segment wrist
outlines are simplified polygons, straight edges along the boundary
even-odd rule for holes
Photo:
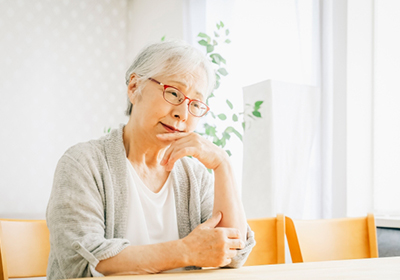
[[[220,149],[220,153],[221,151],[219,158],[220,160],[216,167],[212,169],[215,171],[220,167],[223,166],[230,166],[230,160],[229,156],[226,151],[221,148]]]
[[[179,239],[177,242],[177,250],[179,255],[182,262],[182,265],[180,266],[184,267],[192,265],[191,262],[190,254],[191,250],[190,250],[189,246],[186,241],[186,236],[185,238]]]

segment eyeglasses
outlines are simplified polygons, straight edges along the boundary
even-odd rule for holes
[[[186,96],[180,91],[176,88],[168,85],[164,85],[164,84],[152,78],[148,78],[150,80],[162,86],[163,86],[163,96],[165,100],[166,101],[171,104],[176,106],[182,104],[186,99],[189,100],[188,107],[188,109],[189,113],[196,117],[201,117],[205,115],[210,109],[206,104],[198,100],[191,99]]]

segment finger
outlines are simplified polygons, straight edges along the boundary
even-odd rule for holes
[[[223,267],[229,265],[232,261],[232,259],[231,258],[227,258],[226,261],[219,267]]]
[[[176,161],[186,156],[194,156],[195,150],[195,148],[193,147],[183,147],[185,148],[174,147],[174,148],[169,157],[166,164],[166,170],[172,170],[173,167]]]
[[[187,137],[184,137],[173,141],[164,154],[163,158],[160,163],[163,166],[167,164],[171,155],[175,148],[176,151],[177,150],[181,149],[184,147],[188,147],[190,146],[190,142]],[[162,135],[161,133],[160,135]]]
[[[173,143],[172,143],[165,152],[163,157],[160,163],[162,166],[166,165],[166,164],[168,161],[170,156],[174,149],[174,147]]]
[[[171,141],[176,140],[187,136],[191,133],[181,132],[176,132],[174,133],[168,133],[158,134],[155,136],[159,139],[163,141]]]
[[[227,250],[230,252],[227,252],[227,258],[231,258],[230,259],[235,257],[238,253],[239,252],[235,249],[233,250]]]
[[[241,234],[239,230],[235,228],[222,228],[228,238],[233,239],[239,239],[241,238]]]
[[[229,241],[227,243],[230,249],[233,250],[239,249],[243,249],[245,245],[243,241],[240,239],[229,239]]]
[[[218,225],[222,218],[222,214],[220,211],[216,213],[210,218],[202,224],[202,228],[203,227],[215,228]]]

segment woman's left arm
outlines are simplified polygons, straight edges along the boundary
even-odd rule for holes
[[[222,219],[218,226],[219,227],[237,228],[241,232],[241,241],[246,242],[247,238],[247,225],[246,218],[242,202],[239,196],[238,190],[232,166],[228,157],[224,151],[225,155],[219,166],[214,169],[215,182],[214,185],[214,200],[213,215],[221,211],[223,215]]]
[[[227,153],[221,148],[196,133],[192,132],[190,133],[167,133],[157,135],[160,140],[172,142],[170,146],[166,151],[160,164],[165,165],[167,170],[172,170],[175,162],[179,159],[185,156],[192,156],[196,158],[208,168],[214,170],[215,179],[214,186],[214,201],[213,214],[220,212],[224,213],[222,219],[218,227],[236,228],[240,231],[242,241],[245,242],[247,238],[247,224],[244,209],[238,191],[233,170]]]
[[[254,234],[247,224],[243,206],[239,196],[232,167],[227,154],[224,150],[196,133],[168,133],[156,135],[160,140],[167,141],[171,143],[164,155],[161,164],[165,166],[167,170],[171,170],[178,159],[189,155],[195,157],[207,168],[214,170],[214,198],[208,194],[205,201],[201,202],[211,206],[208,200],[214,200],[214,204],[212,214],[215,215],[219,212],[222,212],[223,216],[217,227],[230,228],[236,228],[240,233],[240,239],[244,242],[245,246],[242,250],[237,250],[237,255],[231,259],[231,263],[226,266],[231,267],[239,267],[243,265],[255,244]],[[211,212],[211,209],[202,209],[202,220],[212,213],[206,214],[207,212]],[[203,210],[205,215],[203,217]]]

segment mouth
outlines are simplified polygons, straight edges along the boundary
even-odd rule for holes
[[[168,132],[173,133],[180,132],[184,132],[182,131],[181,131],[172,126],[171,126],[161,123],[162,125]]]

